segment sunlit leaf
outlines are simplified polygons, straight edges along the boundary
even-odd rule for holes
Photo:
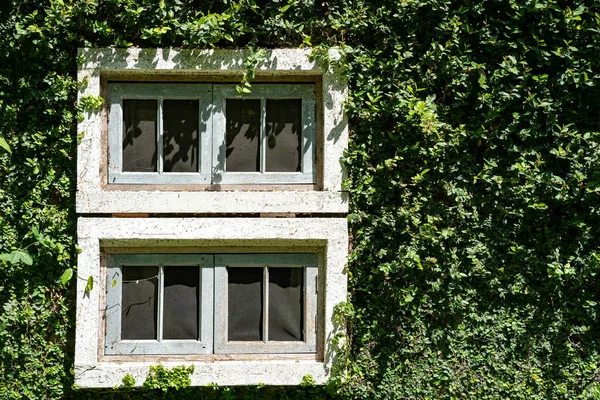
[[[73,274],[73,270],[71,268],[67,268],[62,274],[60,279],[62,284],[64,285],[72,278]]]
[[[12,151],[9,145],[3,137],[0,137],[0,147],[1,147],[7,151],[8,153],[12,154]]]
[[[94,285],[94,281],[92,276],[89,276],[89,277],[86,284],[85,291],[87,293],[91,292],[91,290],[93,290]]]
[[[15,250],[8,254],[0,254],[0,260],[8,261],[13,264],[17,264],[21,262],[27,265],[32,265],[33,261],[32,257],[24,250]]]

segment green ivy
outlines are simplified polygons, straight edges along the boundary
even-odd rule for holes
[[[164,368],[162,365],[150,366],[150,371],[145,380],[143,386],[144,388],[153,389],[158,389],[165,391],[172,387],[176,390],[188,387],[191,383],[190,376],[194,370],[193,366],[187,367],[183,366],[175,367],[171,369]]]
[[[600,114],[598,110],[600,95],[600,5],[594,0],[488,0],[473,2],[446,0],[216,0],[53,0],[46,2],[10,0],[0,6],[0,348],[0,397],[9,399],[58,398],[330,399],[457,399],[591,399],[600,397],[600,335],[598,317],[600,298],[597,276],[600,266]],[[107,390],[73,390],[73,336],[75,321],[76,217],[74,204],[78,115],[100,106],[99,98],[88,98],[76,105],[76,91],[86,82],[76,82],[77,48],[87,46],[143,47],[254,48],[240,91],[251,90],[252,69],[260,60],[260,48],[311,47],[316,60],[325,61],[325,49],[338,46],[344,56],[340,64],[348,77],[350,97],[346,105],[352,137],[343,161],[349,172],[345,187],[350,196],[351,253],[348,267],[349,302],[338,307],[338,317],[348,325],[347,335],[334,338],[343,348],[333,380],[325,387],[312,386],[309,378],[300,387],[169,387],[135,388],[128,378],[122,388]]]

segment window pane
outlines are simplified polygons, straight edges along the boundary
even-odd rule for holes
[[[123,100],[123,171],[132,172],[156,172],[156,167],[157,153],[156,149],[157,119],[157,100]]]
[[[267,137],[266,156],[266,172],[297,172],[301,171],[301,139],[302,128],[301,124],[302,120],[302,99],[283,99],[281,100],[266,100],[266,133]]]
[[[198,339],[199,313],[199,266],[164,266],[164,289],[163,312],[163,339]]]
[[[299,341],[303,340],[302,334],[303,326],[303,301],[303,268],[269,268],[269,302],[268,341]]]
[[[262,286],[263,268],[238,268],[228,267],[228,341],[257,341],[262,340],[263,335],[262,328],[263,312],[262,295],[263,290]]]
[[[255,172],[260,171],[260,154],[259,150],[260,134],[260,100],[251,100],[227,99],[226,102],[226,172]]]
[[[196,172],[198,169],[198,137],[199,115],[199,100],[163,100],[163,142],[164,172]]]
[[[125,340],[131,339],[156,339],[157,292],[157,284],[158,266],[122,266],[122,273],[123,282],[122,287],[122,306],[121,329],[121,338]]]

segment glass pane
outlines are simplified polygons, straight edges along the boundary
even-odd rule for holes
[[[299,341],[303,340],[302,334],[303,326],[303,268],[269,268],[269,302],[268,341]]]
[[[196,172],[198,169],[198,137],[199,115],[199,100],[163,100],[163,142],[164,172]]]
[[[226,172],[255,172],[260,171],[260,153],[259,149],[260,137],[260,100],[252,100],[226,99]]]
[[[199,313],[199,266],[164,266],[164,292],[163,315],[163,339],[198,339]]]
[[[262,295],[263,290],[262,286],[263,268],[237,268],[229,267],[228,273],[228,341],[257,341],[262,340],[263,335],[262,328],[263,312]]]
[[[124,340],[145,339],[156,339],[157,294],[158,272],[158,266],[122,266],[122,306],[121,329],[121,338]]]
[[[265,167],[267,172],[297,172],[301,171],[302,106],[302,99],[283,99],[281,100],[266,100],[266,131],[267,139]]]
[[[123,100],[123,171],[132,172],[157,172],[156,168],[157,152],[156,148],[157,122],[157,100]]]

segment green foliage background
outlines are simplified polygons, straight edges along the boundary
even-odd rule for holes
[[[240,398],[445,399],[468,398],[553,399],[600,398],[600,336],[597,274],[600,268],[600,4],[593,0],[484,0],[476,2],[447,0],[52,0],[8,0],[0,5],[0,138],[0,215],[0,253],[25,250],[34,260],[0,261],[0,399],[69,398]],[[76,48],[86,46],[207,47],[341,47],[352,96],[347,106],[352,140],[344,161],[349,170],[352,244],[349,303],[340,309],[348,324],[349,345],[342,361],[347,371],[324,388],[305,387],[165,389],[159,381],[150,389],[107,391],[73,390],[74,280],[62,275],[76,265],[74,194],[76,146]]]

